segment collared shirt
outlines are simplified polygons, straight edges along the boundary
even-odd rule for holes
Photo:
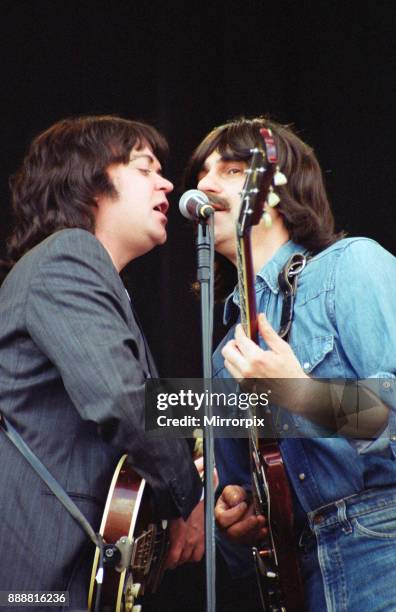
[[[366,238],[348,238],[337,242],[311,259],[299,277],[293,320],[289,342],[305,372],[311,377],[331,379],[371,380],[373,389],[391,409],[388,425],[375,440],[367,441],[350,440],[340,437],[323,437],[323,431],[303,418],[285,413],[278,423],[281,450],[295,498],[297,516],[331,502],[369,488],[396,485],[396,316],[396,258],[374,241]],[[275,330],[279,329],[283,302],[278,283],[278,274],[290,256],[305,249],[289,240],[257,274],[255,287],[258,312],[264,312]],[[228,484],[250,485],[250,474],[246,440],[217,439],[216,444],[216,461],[221,488]],[[220,348],[235,334],[232,327],[213,356],[214,377],[231,377],[224,366]],[[237,288],[226,302],[224,315],[227,320],[234,305],[239,303]],[[283,437],[291,429],[302,437]],[[263,348],[267,348],[264,341],[259,339]]]

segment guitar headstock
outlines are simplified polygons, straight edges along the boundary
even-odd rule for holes
[[[268,207],[275,207],[279,202],[279,198],[274,189],[274,185],[281,185],[287,182],[286,177],[279,171],[277,147],[274,138],[270,129],[266,128],[260,129],[261,141],[255,148],[251,150],[252,156],[249,167],[246,171],[247,176],[241,194],[242,199],[240,212],[237,224],[237,229],[238,237],[243,237],[248,229],[259,223],[263,215],[269,217],[265,210]]]

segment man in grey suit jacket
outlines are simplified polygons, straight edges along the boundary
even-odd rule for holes
[[[97,529],[114,467],[122,454],[127,451],[137,472],[152,486],[159,518],[170,518],[171,547],[167,566],[198,559],[203,555],[201,481],[184,440],[150,439],[144,432],[144,385],[147,378],[156,375],[155,366],[118,273],[127,263],[166,240],[167,195],[173,185],[162,176],[160,161],[167,146],[163,139],[151,126],[114,117],[89,117],[60,121],[34,140],[21,168],[11,182],[16,226],[9,242],[9,257],[12,267],[0,290],[0,410]],[[71,608],[85,608],[93,548],[82,531],[6,437],[0,431],[0,590],[69,590]]]

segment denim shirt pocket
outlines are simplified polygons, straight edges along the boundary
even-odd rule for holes
[[[337,371],[339,362],[333,334],[325,336],[319,336],[312,338],[308,341],[292,347],[303,369],[306,374],[315,378],[330,378]],[[293,415],[293,419],[294,425],[304,437],[321,437],[330,433],[319,426],[301,416]]]
[[[334,335],[326,335],[328,336],[315,337],[304,343],[298,344],[292,347],[305,373],[309,375],[312,373],[313,376],[318,378],[323,377],[331,377],[334,371],[332,366],[335,366],[334,360],[338,362],[335,352]]]

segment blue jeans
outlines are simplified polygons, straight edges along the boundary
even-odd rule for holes
[[[301,534],[299,541],[299,556],[308,612],[396,612],[396,487],[389,488],[372,489],[327,505],[308,514],[308,524]]]

